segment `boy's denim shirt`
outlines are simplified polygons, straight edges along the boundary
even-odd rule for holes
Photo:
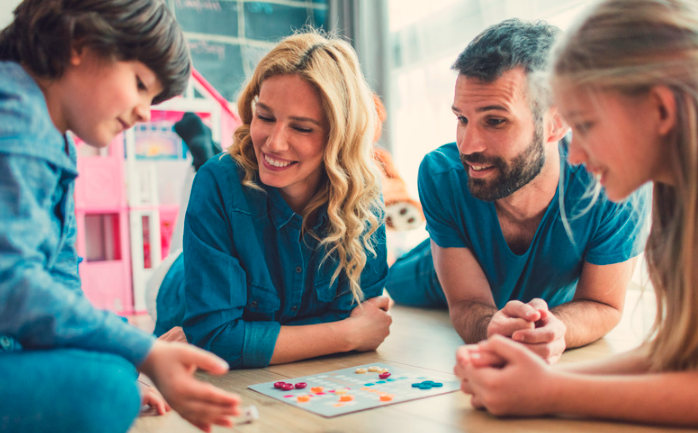
[[[76,176],[76,149],[71,140],[57,130],[51,120],[42,91],[24,69],[14,62],[0,62],[0,350],[41,349],[68,347],[118,354],[138,366],[150,350],[153,338],[124,323],[114,314],[94,309],[81,292],[76,249],[76,224],[73,193]]]
[[[163,281],[158,298],[158,322],[155,334],[167,332],[172,326],[182,326],[189,341],[222,357],[233,367],[261,367],[269,364],[282,325],[302,325],[337,321],[346,318],[355,307],[347,278],[343,270],[333,282],[331,278],[339,263],[331,256],[323,261],[326,251],[313,236],[302,232],[302,218],[289,207],[277,189],[258,183],[265,191],[259,191],[241,184],[243,172],[231,156],[227,154],[210,159],[196,174],[185,220],[184,237],[184,254],[174,263]],[[388,273],[385,228],[383,223],[372,236],[376,256],[366,250],[367,260],[359,280],[366,299],[381,295]],[[324,206],[312,228],[321,237],[326,234],[327,214]]]

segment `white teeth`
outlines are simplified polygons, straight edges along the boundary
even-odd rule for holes
[[[471,168],[475,171],[480,171],[485,169],[489,167],[481,166],[477,166],[471,165]]]
[[[291,164],[291,162],[283,162],[275,160],[271,158],[267,155],[265,153],[264,157],[265,161],[271,165],[275,167],[285,167]]]

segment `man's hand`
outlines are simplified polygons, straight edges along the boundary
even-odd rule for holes
[[[509,301],[503,309],[494,314],[487,329],[488,338],[497,335],[508,337],[523,344],[551,364],[556,363],[566,348],[565,338],[566,328],[563,322],[558,319],[548,308],[547,304],[544,300],[537,298],[526,304],[519,301]]]
[[[493,315],[487,329],[487,336],[488,338],[494,335],[502,335],[510,338],[516,331],[523,330],[534,329],[536,321],[540,320],[541,314],[538,310],[529,304],[525,304],[519,301],[514,300],[509,302],[500,310]]]
[[[234,394],[226,392],[210,384],[197,380],[192,376],[198,367],[213,374],[225,374],[228,370],[227,363],[213,354],[187,344],[165,342],[161,340],[156,340],[144,362],[139,366],[139,370],[149,377],[171,407],[185,419],[197,427],[206,432],[210,431],[213,424],[228,427],[233,427],[232,417],[240,414],[240,397]]]
[[[566,332],[566,328],[565,324],[549,311],[547,303],[543,299],[536,298],[527,304],[541,313],[540,319],[535,322],[535,328],[518,330],[511,335],[512,339],[523,344],[550,364],[553,364],[557,362],[566,348],[565,336]]]

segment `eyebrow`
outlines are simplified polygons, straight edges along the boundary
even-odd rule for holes
[[[297,121],[304,121],[309,122],[321,127],[323,125],[317,120],[312,118],[299,116],[289,116],[290,119]],[[263,103],[257,102],[257,104],[256,105],[263,109],[272,112],[274,111],[268,106]]]
[[[509,110],[507,107],[500,105],[490,105],[488,106],[478,107],[475,112],[480,112],[493,111],[495,110],[509,112]],[[452,106],[452,111],[459,113],[461,112],[454,106]]]

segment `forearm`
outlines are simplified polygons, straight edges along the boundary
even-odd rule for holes
[[[552,413],[577,415],[642,423],[698,426],[698,414],[695,410],[695,403],[698,399],[698,372],[673,372],[669,373],[617,376],[594,376],[564,373],[559,375],[551,384],[553,397],[549,402]]]
[[[349,340],[345,329],[346,321],[334,322],[296,326],[282,326],[269,364],[281,364],[335,353],[346,352],[354,349]]]
[[[556,370],[568,373],[599,375],[630,375],[648,373],[650,366],[647,349],[644,345],[631,351],[596,360],[584,362],[577,362],[555,365]]]
[[[580,347],[595,341],[601,338],[613,329],[619,322],[622,314],[621,310],[606,304],[593,301],[583,300],[574,300],[568,303],[563,304],[551,309],[551,312],[560,320],[564,323],[567,329],[565,336],[565,340],[567,348]]]
[[[450,316],[454,327],[465,343],[470,344],[476,343],[487,338],[487,329],[492,317],[498,310],[493,306],[478,302],[470,301],[461,301],[454,305],[450,306]]]

